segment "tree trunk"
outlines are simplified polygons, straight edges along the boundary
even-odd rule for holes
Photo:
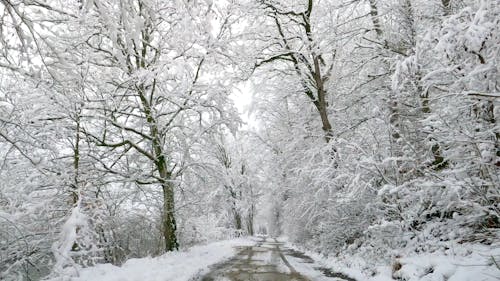
[[[323,64],[323,60],[320,54],[317,54],[313,47],[315,44],[312,32],[311,17],[313,6],[313,1],[309,0],[308,3],[307,9],[301,16],[302,20],[299,24],[305,31],[309,45],[310,54],[314,65],[310,65],[305,59],[305,55],[295,55],[293,49],[290,45],[278,18],[278,9],[269,3],[266,3],[267,6],[272,8],[275,12],[274,20],[279,34],[281,37],[286,50],[290,52],[288,55],[293,64],[295,71],[300,78],[305,93],[315,106],[320,116],[322,124],[322,128],[325,134],[324,136],[327,143],[333,138],[332,126],[329,119],[327,109],[328,104],[327,99],[327,92],[325,88],[325,82],[328,78],[329,74],[324,75],[321,71],[321,64]],[[300,65],[305,65],[306,65],[314,81],[309,81],[310,77],[304,78]],[[271,59],[266,60],[267,63],[284,55],[279,55]],[[315,93],[313,92],[312,88],[316,89]]]
[[[314,77],[317,89],[317,98],[318,96],[317,106],[316,106],[321,118],[322,124],[322,128],[325,134],[325,139],[327,143],[333,138],[332,128],[331,124],[329,120],[327,109],[327,102],[326,98],[327,94],[324,88],[323,76],[322,78],[319,64],[319,60],[316,56],[314,59],[315,73]]]
[[[163,194],[163,208],[162,221],[163,233],[165,244],[165,251],[171,251],[178,250],[178,243],[176,235],[177,226],[176,225],[175,214],[174,195],[173,184],[169,182],[165,182],[162,184]]]
[[[383,34],[381,27],[380,21],[379,20],[378,9],[376,5],[376,0],[369,0],[370,6],[370,14],[374,28],[379,38],[382,38]]]
[[[163,194],[163,205],[162,220],[163,236],[165,243],[165,250],[166,252],[178,250],[178,243],[176,235],[177,225],[176,227],[175,212],[174,184],[171,182],[172,178],[171,172],[169,172],[161,144],[158,134],[158,130],[155,123],[152,125],[153,145],[153,150],[155,153],[156,161],[156,165],[162,182],[161,183]]]
[[[255,210],[254,195],[253,188],[254,187],[250,186],[250,192],[251,202],[250,209],[247,216],[247,229],[248,235],[254,236],[254,216]]]
[[[76,117],[75,139],[73,151],[73,163],[74,175],[73,182],[71,185],[71,208],[76,208],[80,199],[80,182],[79,178],[80,166],[80,119],[79,112]],[[72,251],[76,252],[81,250],[80,246],[75,238],[72,247]],[[78,234],[80,229],[76,226],[75,232]]]
[[[71,192],[72,206],[75,207],[79,199],[79,189],[80,181],[79,183],[80,161],[80,148],[79,150],[80,144],[80,117],[78,112],[75,120],[76,124],[75,133],[75,140],[73,150],[73,164],[74,174],[73,183],[71,186]]]
[[[160,177],[163,194],[163,205],[162,220],[163,236],[165,243],[165,252],[178,250],[178,243],[176,235],[177,225],[176,227],[174,197],[174,185],[171,181],[172,177],[171,171],[168,170],[167,162],[165,158],[162,139],[158,128],[157,121],[153,115],[151,105],[145,95],[145,89],[143,85],[138,86],[138,92],[148,124],[150,128],[152,150],[154,157],[154,162]],[[150,95],[153,97],[156,81],[153,81],[153,86]]]
[[[321,62],[322,60],[321,55],[317,54],[312,48],[311,53],[313,61],[313,65],[314,69],[311,73],[313,77],[315,86],[317,93],[317,97],[315,101],[313,101],[320,115],[322,123],[322,128],[325,134],[325,141],[328,143],[333,137],[332,127],[328,115],[327,108],[328,104],[327,97],[327,92],[325,88],[325,82],[328,77],[324,77],[321,71]],[[314,46],[314,41],[312,35],[312,29],[310,16],[312,15],[313,2],[309,0],[308,8],[306,13],[304,15],[304,21],[303,26],[305,30],[310,46]]]
[[[250,212],[247,217],[247,229],[248,235],[249,235],[253,236],[254,234],[253,215],[253,205],[250,211]]]
[[[451,13],[451,0],[441,0],[442,4],[443,4],[444,14],[446,16],[450,15]]]
[[[237,211],[235,207],[234,206],[233,211],[234,217],[235,227],[237,231],[241,231],[242,229],[242,225],[241,216],[239,212]]]

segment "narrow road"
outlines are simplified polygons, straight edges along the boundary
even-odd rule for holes
[[[200,279],[203,281],[300,281],[329,280],[356,281],[351,278],[327,271],[323,268],[309,267],[307,276],[316,276],[312,278],[307,277],[297,270],[292,264],[312,264],[313,260],[302,253],[289,249],[285,248],[283,243],[271,238],[259,238],[259,240],[254,246],[240,247],[237,255],[228,261],[213,266],[211,271]],[[316,274],[311,274],[312,269]],[[288,260],[289,258],[294,262],[292,263]]]

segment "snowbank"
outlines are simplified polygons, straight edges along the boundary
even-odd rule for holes
[[[492,245],[472,244],[460,244],[449,242],[449,248],[445,251],[438,251],[431,253],[407,253],[403,256],[392,261],[392,264],[379,264],[375,266],[368,261],[361,255],[346,255],[341,254],[337,257],[326,257],[318,253],[305,250],[301,247],[291,244],[287,244],[288,247],[298,249],[315,260],[320,266],[329,268],[333,271],[342,273],[359,281],[392,281],[396,280],[413,281],[496,281],[500,280],[500,242]]]
[[[201,273],[207,271],[209,266],[231,257],[236,254],[235,246],[243,246],[256,244],[254,240],[241,238],[232,240],[217,242],[201,246],[195,246],[184,251],[176,252],[171,252],[155,258],[150,257],[137,259],[130,259],[120,267],[109,264],[101,264],[81,270],[78,277],[63,279],[52,279],[47,281],[59,281],[63,280],[74,281],[176,281],[186,281]]]
[[[450,249],[443,253],[427,253],[416,256],[411,256],[406,258],[402,258],[397,261],[402,267],[393,273],[394,277],[404,280],[413,281],[419,280],[432,281],[492,281],[500,279],[500,270],[495,263],[500,256],[500,247],[497,246],[493,248],[484,245],[474,244],[472,245],[464,245],[459,249],[453,249],[459,253],[455,253]]]

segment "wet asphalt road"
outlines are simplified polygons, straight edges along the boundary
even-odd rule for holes
[[[289,261],[288,258],[292,258],[296,262],[307,264],[313,263],[312,259],[302,253],[284,247],[284,244],[272,238],[262,238],[253,246],[238,247],[238,255],[227,261],[219,264],[212,267],[210,272],[199,279],[202,281],[300,281],[329,280],[356,281],[349,278],[344,278],[334,273],[334,275],[330,274],[322,268],[314,268],[324,273],[319,280],[316,278],[312,279],[305,276],[296,270]]]

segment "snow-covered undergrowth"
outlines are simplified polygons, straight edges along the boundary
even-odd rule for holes
[[[240,238],[231,240],[212,243],[206,245],[196,246],[190,248],[184,251],[174,252],[170,252],[158,257],[150,257],[128,260],[121,266],[117,266],[110,264],[101,264],[80,270],[78,277],[60,277],[46,280],[48,281],[140,281],[144,280],[151,281],[187,281],[207,270],[209,266],[222,261],[236,254],[235,246],[253,245],[256,242],[247,238]]]
[[[428,251],[418,251],[417,249],[425,247],[424,244],[411,244],[403,248],[392,248],[387,245],[385,249],[382,249],[383,245],[374,246],[374,240],[367,240],[361,245],[352,245],[336,255],[326,256],[317,252],[307,250],[302,247],[290,243],[289,246],[303,251],[315,260],[323,267],[328,268],[335,272],[341,272],[357,280],[376,281],[402,280],[407,281],[489,281],[500,280],[500,241],[489,245],[474,243],[461,243],[457,241],[434,241],[435,248]]]

